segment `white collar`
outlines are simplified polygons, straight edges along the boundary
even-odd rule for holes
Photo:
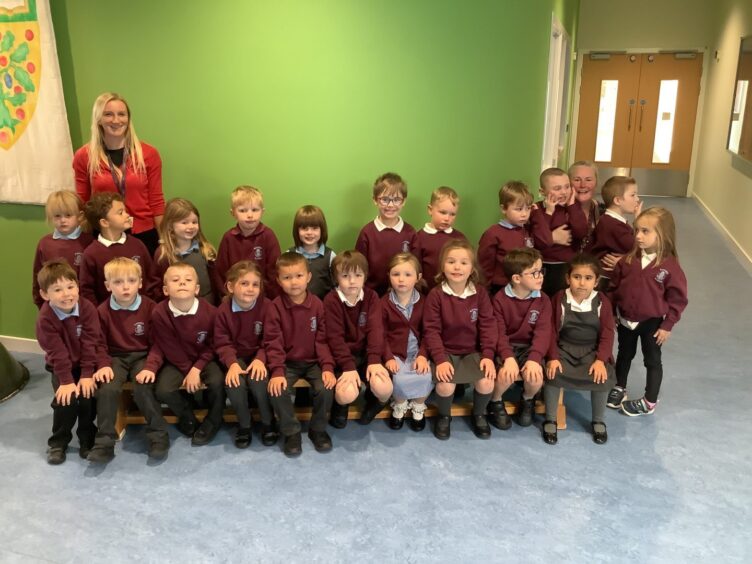
[[[168,308],[173,313],[173,317],[177,317],[191,315],[196,315],[199,305],[199,300],[196,298],[194,298],[194,302],[190,309],[186,313],[176,308],[171,301],[168,300]]]
[[[613,211],[614,210],[607,209],[604,213],[604,215],[607,215],[621,222],[626,224],[627,222],[626,218],[625,218],[617,212]]]
[[[645,268],[656,259],[657,255],[657,253],[648,253],[644,251],[642,251],[641,261],[641,265],[643,269]]]
[[[114,296],[115,295],[111,295],[109,304],[111,309],[116,311],[119,310],[137,311],[141,304],[142,299],[139,293],[131,305],[127,307],[123,307],[118,304]]]
[[[538,290],[534,290],[525,298],[521,298],[514,293],[513,288],[511,283],[508,283],[504,288],[504,292],[508,297],[515,298],[520,300],[524,300],[538,298],[541,296],[541,292]]]
[[[62,234],[56,229],[54,230],[52,235],[53,239],[60,240],[75,240],[79,238],[82,232],[81,227],[77,226],[72,232],[67,235]]]
[[[365,290],[361,289],[355,303],[350,303],[347,299],[342,291],[337,286],[336,291],[341,301],[349,307],[355,307],[358,303],[364,299],[364,291]]]
[[[594,289],[591,294],[580,303],[578,304],[573,297],[569,288],[568,287],[565,291],[567,300],[571,307],[572,311],[579,312],[590,312],[592,309],[592,300],[597,296],[598,292]]]
[[[463,299],[465,299],[477,293],[475,286],[472,282],[468,282],[465,288],[461,294],[456,294],[448,284],[447,282],[443,282],[441,286],[442,291],[451,296],[454,296]]]
[[[438,229],[437,229],[430,223],[426,223],[424,227],[423,226],[423,231],[424,231],[429,234],[436,234],[440,232]],[[451,227],[447,229],[442,231],[441,232],[442,232],[447,234],[451,234],[453,232],[453,228]]]
[[[98,235],[98,241],[106,247],[110,248],[109,247],[115,244],[124,244],[126,240],[126,235],[124,231],[119,239],[115,241],[112,241],[103,237],[101,233]]]
[[[374,221],[374,225],[379,232],[380,232],[387,228],[392,229],[398,232],[401,232],[404,226],[404,220],[399,216],[398,222],[392,227],[387,226],[381,221],[378,216]]]

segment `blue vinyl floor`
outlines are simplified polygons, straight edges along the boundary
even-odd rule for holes
[[[750,452],[752,313],[752,277],[694,201],[683,199],[658,201],[674,210],[678,225],[680,258],[689,280],[690,305],[664,348],[665,375],[660,405],[653,416],[631,419],[608,410],[609,443],[595,446],[587,429],[590,414],[589,397],[571,392],[567,395],[569,429],[560,432],[557,447],[543,444],[537,427],[495,431],[490,441],[476,440],[464,419],[454,419],[451,440],[440,443],[430,432],[392,431],[380,420],[364,428],[351,421],[345,431],[332,430],[334,451],[318,455],[304,436],[304,453],[299,459],[287,460],[278,447],[264,448],[256,436],[249,450],[239,452],[232,444],[230,427],[225,428],[210,446],[195,448],[174,430],[169,458],[160,465],[148,466],[142,428],[131,427],[108,467],[92,468],[70,447],[66,464],[53,468],[45,463],[46,440],[51,427],[51,388],[40,356],[17,355],[33,372],[26,390],[0,406],[0,562],[565,562],[752,562],[752,459]],[[645,382],[639,352],[629,381],[629,396],[639,397]]]

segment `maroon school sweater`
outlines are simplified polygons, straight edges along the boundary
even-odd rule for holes
[[[551,305],[549,297],[542,293],[537,297],[526,299],[507,296],[505,289],[500,289],[493,299],[494,314],[497,323],[498,333],[497,355],[502,361],[514,356],[512,344],[523,344],[530,345],[528,359],[541,364],[548,350],[551,336]]]
[[[101,331],[96,308],[89,301],[81,299],[79,303],[79,315],[69,317],[61,321],[47,302],[41,307],[36,324],[36,334],[39,345],[45,351],[45,361],[50,367],[61,385],[74,383],[73,369],[80,366],[81,378],[91,378],[98,367],[97,362],[98,349],[101,345]]]
[[[476,294],[463,299],[444,292],[441,286],[435,287],[427,296],[424,310],[423,325],[423,336],[426,347],[433,361],[437,364],[448,361],[448,354],[463,355],[478,351],[482,357],[493,360],[497,342],[497,329],[491,301],[486,290],[482,286],[476,285]]]
[[[153,344],[147,358],[145,368],[156,373],[165,360],[176,367],[185,375],[194,367],[201,370],[214,358],[212,343],[212,337],[216,312],[216,308],[202,299],[198,298],[199,306],[195,314],[175,317],[168,307],[170,300],[166,300],[154,306],[151,322],[152,338]]]
[[[596,358],[605,363],[613,363],[613,349],[615,329],[615,323],[613,315],[613,306],[604,293],[599,292],[599,296],[601,300],[601,305],[599,315],[600,324],[598,336],[598,345],[596,354]],[[547,357],[551,360],[560,360],[558,344],[558,334],[562,324],[562,319],[563,311],[562,300],[566,299],[566,290],[562,290],[554,296],[552,303],[552,316],[551,335],[548,353]]]
[[[37,280],[37,276],[43,265],[46,261],[63,258],[74,268],[78,275],[83,258],[83,252],[93,240],[91,233],[81,233],[77,239],[54,239],[52,234],[45,235],[39,242],[37,246],[33,263],[33,276],[32,289],[34,302],[40,310],[44,302],[39,293],[39,286]]]
[[[454,228],[450,234],[440,230],[434,234],[429,233],[422,229],[416,233],[414,245],[413,253],[418,259],[422,267],[422,275],[428,286],[429,290],[436,286],[435,278],[440,269],[439,261],[442,248],[448,242],[457,239],[462,240],[466,240],[465,235]]]
[[[326,335],[328,345],[337,366],[343,371],[356,370],[355,355],[365,355],[367,359],[367,364],[376,364],[381,362],[383,351],[383,334],[380,299],[374,290],[363,287],[364,298],[351,308],[341,300],[336,289],[331,290],[325,297],[323,301],[326,321]]]
[[[388,264],[394,255],[403,252],[409,252],[414,248],[416,232],[412,226],[405,222],[400,232],[388,227],[379,232],[372,221],[364,226],[359,233],[356,243],[355,248],[365,256],[369,265],[369,272],[366,285],[377,292],[379,296],[383,295],[389,288]]]
[[[536,209],[531,212],[531,221],[539,222],[543,225],[547,225],[550,232],[563,225],[568,225],[572,236],[572,243],[568,245],[554,244],[552,238],[547,246],[543,241],[536,241],[536,248],[541,252],[544,262],[568,262],[579,251],[579,241],[587,236],[588,230],[588,222],[581,205],[577,202],[568,206],[557,205],[551,215],[547,215],[543,202],[539,202]]]
[[[108,300],[99,305],[97,309],[105,345],[101,350],[99,365],[104,366],[111,366],[111,360],[110,355],[149,351],[151,343],[151,319],[155,303],[149,298],[141,295],[141,302],[139,308],[133,311],[123,309],[117,310],[112,309]]]
[[[295,304],[284,294],[273,299],[266,320],[264,346],[267,356],[267,363],[272,376],[285,376],[285,362],[292,361],[318,363],[322,371],[334,371],[334,362],[326,341],[324,313],[324,306],[319,298],[308,292],[305,301],[301,304]]]
[[[218,357],[224,366],[229,367],[240,358],[251,357],[266,363],[266,355],[263,344],[265,318],[271,306],[271,301],[267,298],[260,296],[250,310],[234,312],[232,310],[232,300],[228,299],[222,302],[217,309],[217,314],[214,327],[214,348]]]
[[[389,293],[381,298],[382,320],[383,329],[385,336],[383,358],[384,362],[391,360],[396,356],[406,360],[409,332],[412,331],[418,340],[418,355],[428,357],[424,344],[422,327],[424,308],[426,300],[425,296],[419,296],[419,300],[413,305],[413,309],[409,320],[391,300]]]
[[[611,275],[611,286],[613,290],[613,299],[621,315],[629,321],[640,322],[651,318],[664,317],[660,328],[670,331],[679,320],[688,303],[686,276],[675,257],[667,257],[657,266],[653,260],[644,270],[641,266],[641,256],[635,256],[628,264],[626,258],[620,260]]]
[[[623,222],[609,215],[604,214],[597,224],[593,233],[593,244],[589,252],[599,259],[609,253],[622,254],[626,254],[634,248],[635,240],[634,230],[631,224]]]
[[[280,294],[280,290],[276,281],[276,262],[281,253],[279,242],[273,231],[263,223],[259,224],[252,234],[246,237],[236,225],[224,234],[220,243],[215,264],[215,288],[224,291],[226,279],[226,274],[230,267],[242,260],[250,260],[256,263],[264,277],[264,294],[271,299]]]
[[[144,244],[134,236],[126,235],[126,241],[122,244],[115,243],[108,247],[95,239],[84,251],[82,264],[80,268],[80,288],[82,296],[97,305],[109,299],[110,295],[105,286],[104,265],[112,259],[120,257],[130,258],[140,264],[144,278],[148,277],[151,267],[151,259],[148,251]]]

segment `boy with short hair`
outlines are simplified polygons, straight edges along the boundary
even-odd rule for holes
[[[151,379],[159,371],[156,381],[156,396],[163,403],[167,404],[178,418],[178,429],[184,434],[191,437],[192,446],[200,446],[210,443],[220,428],[225,404],[224,385],[224,375],[215,360],[211,342],[216,312],[216,308],[199,297],[198,275],[191,265],[179,263],[169,267],[165,273],[163,291],[168,299],[155,306],[151,320],[151,327],[153,344],[146,361],[144,378]],[[205,385],[209,412],[203,422],[199,425],[190,403],[182,390],[190,394],[198,392]]]
[[[306,257],[293,251],[282,253],[277,262],[278,282],[283,293],[273,300],[265,323],[264,346],[267,356],[267,364],[270,372],[269,391],[272,406],[279,422],[279,430],[283,437],[283,451],[288,456],[296,456],[302,453],[300,422],[296,419],[292,398],[292,390],[298,379],[305,378],[312,388],[313,411],[308,434],[317,451],[324,452],[331,450],[332,442],[326,430],[328,412],[331,406],[336,379],[333,372],[334,362],[326,340],[324,314],[324,306],[319,298],[306,290],[311,277]]]
[[[416,234],[413,253],[421,263],[423,279],[427,285],[427,290],[432,289],[436,284],[435,278],[439,271],[439,257],[444,244],[453,239],[467,239],[463,233],[453,228],[459,205],[459,197],[456,191],[450,187],[442,186],[432,192],[430,201],[427,210],[431,220]]]
[[[132,227],[132,219],[125,207],[123,199],[118,192],[101,192],[93,195],[85,207],[84,214],[90,226],[101,234],[85,249],[80,269],[81,285],[81,295],[96,305],[100,304],[109,299],[109,293],[105,286],[104,265],[115,257],[128,257],[139,263],[144,272],[149,272],[151,267],[151,258],[145,244],[137,238],[125,233]]]
[[[169,448],[167,425],[162,415],[162,408],[155,395],[154,375],[143,369],[151,342],[150,321],[155,304],[150,298],[140,295],[139,290],[142,286],[142,267],[130,258],[120,257],[110,261],[104,266],[105,286],[111,293],[111,298],[97,307],[104,342],[99,361],[100,368],[93,376],[98,385],[97,398],[97,421],[99,430],[96,436],[94,446],[88,456],[88,461],[99,464],[106,464],[114,458],[114,445],[118,438],[115,425],[123,384],[129,380],[134,382],[133,397],[139,409],[146,419],[146,435],[149,443],[148,456],[158,461],[166,456]]]
[[[400,214],[407,197],[407,185],[398,174],[389,172],[377,178],[373,187],[373,201],[379,211],[375,220],[365,225],[361,230],[356,241],[355,248],[366,257],[369,265],[369,274],[366,282],[366,286],[376,291],[379,296],[385,294],[389,287],[387,267],[392,257],[401,252],[409,252],[415,245],[416,230],[401,218]]]
[[[256,263],[264,276],[263,283],[266,297],[272,299],[280,293],[277,285],[275,265],[281,251],[278,240],[272,229],[260,222],[265,211],[262,191],[252,186],[241,185],[234,189],[231,196],[231,214],[238,223],[223,235],[217,253],[215,265],[216,281],[215,288],[224,288],[226,283],[226,273],[232,265],[241,260],[250,260]]]
[[[55,465],[63,463],[66,458],[66,449],[72,438],[72,430],[78,420],[77,434],[79,441],[79,456],[86,459],[93,444],[97,430],[95,424],[95,384],[92,377],[97,368],[97,350],[100,340],[100,327],[96,309],[89,301],[79,299],[79,287],[75,270],[64,259],[45,262],[37,277],[43,304],[36,322],[36,335],[40,346],[45,352],[46,369],[51,373],[54,396],[51,406],[53,410],[52,434],[48,440],[47,463]]]
[[[594,243],[590,253],[600,260],[607,254],[623,255],[629,252],[634,248],[635,240],[634,229],[624,216],[627,215],[638,216],[642,209],[642,203],[639,198],[637,184],[634,178],[623,176],[614,176],[607,180],[602,189],[602,196],[606,209],[595,228],[593,235]]]
[[[535,249],[524,248],[509,251],[502,263],[509,283],[494,296],[493,305],[498,327],[497,357],[500,364],[491,401],[488,408],[490,423],[501,430],[510,428],[511,422],[506,412],[502,395],[515,381],[523,380],[522,402],[518,423],[522,426],[528,426],[532,423],[534,411],[534,397],[543,385],[543,360],[549,346],[551,335],[551,301],[541,290],[543,279],[541,254]]]
[[[357,251],[345,251],[334,258],[332,265],[332,276],[337,286],[323,299],[326,318],[326,337],[336,364],[341,371],[335,389],[335,401],[332,407],[330,422],[335,428],[344,428],[347,423],[349,405],[359,397],[362,377],[367,381],[366,404],[360,418],[360,424],[369,424],[386,404],[393,391],[391,377],[381,362],[383,351],[383,330],[380,298],[375,291],[363,286],[370,267],[365,257]]]

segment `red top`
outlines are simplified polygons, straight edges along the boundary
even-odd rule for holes
[[[133,311],[125,309],[112,310],[109,299],[97,307],[103,337],[106,347],[100,357],[99,364],[103,366],[111,366],[111,354],[124,354],[138,352],[148,352],[151,344],[151,318],[155,303],[149,298],[142,295],[139,308]]]
[[[354,306],[349,306],[340,299],[336,289],[331,290],[325,297],[323,301],[326,320],[326,335],[329,348],[336,363],[342,371],[356,370],[355,355],[366,354],[368,365],[380,363],[383,351],[383,334],[380,299],[376,293],[369,288],[363,288],[364,297]]]
[[[253,307],[246,311],[232,312],[232,298],[223,301],[218,307],[214,328],[214,349],[223,365],[228,368],[240,358],[252,357],[266,363],[266,355],[263,344],[265,318],[271,306],[271,301],[264,297],[259,297]]]
[[[394,255],[403,252],[408,252],[414,248],[416,232],[412,226],[405,222],[400,232],[388,227],[379,232],[374,223],[370,222],[361,229],[356,242],[355,248],[365,256],[368,262],[369,268],[368,278],[365,285],[376,291],[379,296],[384,295],[389,288],[389,278],[387,270],[388,264]]]
[[[264,276],[264,294],[271,299],[279,295],[280,291],[276,279],[276,262],[281,253],[280,245],[276,236],[270,228],[260,223],[251,235],[245,237],[237,226],[227,231],[223,236],[219,246],[215,263],[215,287],[219,292],[225,288],[226,274],[230,267],[241,260],[250,260],[256,263]]]
[[[531,221],[538,221],[546,225],[551,232],[563,225],[569,226],[573,242],[569,245],[554,244],[552,238],[548,245],[541,241],[536,241],[536,247],[541,252],[544,262],[568,262],[579,251],[579,241],[588,235],[588,226],[587,217],[578,201],[568,206],[556,205],[553,214],[547,214],[543,202],[538,202],[538,207],[531,212]]]
[[[153,147],[145,143],[141,142],[146,174],[140,174],[133,169],[128,158],[126,164],[125,191],[125,205],[127,210],[134,218],[133,232],[138,233],[155,228],[154,217],[163,215],[165,206],[162,184],[162,163],[158,151]],[[84,203],[88,202],[94,192],[118,192],[109,167],[106,163],[102,163],[99,174],[90,179],[88,169],[89,163],[88,144],[77,150],[74,156],[73,165],[77,193]]]
[[[599,315],[600,324],[598,338],[598,346],[595,357],[605,363],[613,363],[613,358],[612,353],[613,349],[615,329],[615,323],[613,315],[613,307],[605,294],[599,292],[601,303]],[[551,336],[548,354],[549,360],[560,360],[558,341],[558,334],[562,324],[562,318],[563,310],[562,301],[565,297],[566,290],[561,290],[553,297],[552,302],[553,318]]]
[[[507,253],[514,249],[535,247],[539,248],[552,246],[551,232],[547,224],[539,214],[531,215],[531,221],[523,227],[506,227],[497,223],[487,229],[480,238],[477,255],[480,269],[487,286],[504,286],[509,282],[503,270],[503,261]]]
[[[634,228],[629,223],[623,222],[605,213],[600,219],[593,233],[593,244],[589,252],[600,259],[608,253],[625,254],[631,251],[635,244]]]
[[[83,253],[87,246],[94,240],[90,233],[81,233],[77,239],[54,239],[51,233],[46,235],[39,241],[36,250],[33,265],[33,281],[32,285],[33,299],[38,308],[41,308],[44,302],[39,293],[39,286],[37,280],[37,276],[43,265],[47,261],[61,258],[66,260],[74,269],[79,274],[83,257]]]
[[[420,295],[418,301],[413,304],[413,309],[409,320],[404,315],[392,301],[387,293],[381,300],[383,330],[385,335],[383,358],[384,362],[391,360],[396,356],[406,360],[409,332],[412,331],[417,339],[419,348],[418,355],[428,357],[422,337],[422,326],[424,309],[426,298]]]
[[[142,270],[142,278],[146,281],[151,268],[151,261],[149,253],[143,242],[133,236],[126,235],[125,243],[114,243],[108,247],[95,239],[86,249],[83,254],[83,260],[79,270],[80,278],[80,291],[82,296],[97,305],[109,299],[110,295],[105,286],[104,267],[106,263],[115,258],[120,257],[130,258],[139,263]]]
[[[551,335],[551,303],[549,297],[542,293],[537,297],[526,299],[507,296],[505,289],[501,289],[495,296],[493,300],[494,312],[498,327],[498,335],[497,354],[502,362],[508,358],[514,356],[513,344],[521,344],[530,345],[528,359],[542,364],[549,347]]]
[[[414,245],[413,253],[418,259],[422,267],[422,275],[428,286],[429,291],[436,285],[435,278],[440,270],[439,260],[442,248],[448,242],[455,239],[466,240],[465,235],[454,228],[450,234],[443,231],[431,234],[422,229],[416,233]]]

